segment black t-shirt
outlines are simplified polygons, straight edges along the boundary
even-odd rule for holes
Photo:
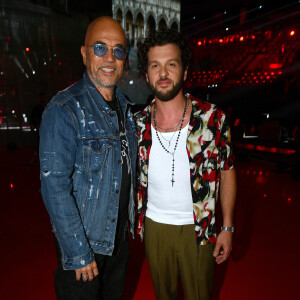
[[[119,203],[119,214],[127,214],[128,208],[130,188],[131,178],[131,168],[128,148],[128,144],[125,132],[125,122],[123,113],[116,94],[114,94],[112,101],[107,101],[108,105],[112,108],[112,110],[116,111],[118,117],[119,129],[121,148],[121,155],[120,159],[122,166],[122,177],[120,194]]]

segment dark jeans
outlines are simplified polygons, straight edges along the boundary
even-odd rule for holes
[[[84,280],[76,281],[75,270],[63,270],[61,259],[60,249],[57,242],[58,266],[54,273],[55,277],[55,289],[58,300],[122,300],[126,273],[126,269],[129,256],[129,251],[127,218],[121,217],[119,215],[118,226],[115,239],[115,248],[112,256],[108,256],[99,254],[95,254],[95,259],[98,265],[99,275],[91,281],[82,282]]]

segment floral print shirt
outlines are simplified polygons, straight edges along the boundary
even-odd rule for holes
[[[193,211],[195,227],[195,234],[198,246],[217,242],[216,241],[215,204],[218,197],[218,193],[220,177],[220,171],[228,170],[233,168],[233,158],[231,144],[230,129],[226,115],[214,105],[200,100],[190,95],[188,95],[192,102],[192,110],[188,129],[187,146],[186,148],[189,159],[191,188],[193,201]],[[154,101],[136,116],[137,129],[139,137],[138,142],[137,193],[137,209],[138,214],[137,233],[143,237],[145,212],[147,207],[148,167],[151,147],[151,107]]]

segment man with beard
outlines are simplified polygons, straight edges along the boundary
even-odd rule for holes
[[[127,99],[116,86],[122,74],[126,57],[126,37],[121,25],[110,17],[102,17],[93,21],[87,29],[84,46],[81,47],[81,52],[86,69],[83,79],[53,97],[43,115],[40,133],[41,188],[43,199],[51,220],[56,241],[58,260],[58,266],[55,272],[55,291],[58,299],[86,300],[107,299],[122,299],[129,251],[128,242],[128,218],[133,232],[136,152],[136,133],[134,120]]]
[[[188,94],[183,92],[183,84],[186,79],[191,58],[191,51],[179,33],[172,31],[154,32],[139,46],[138,55],[140,70],[145,76],[155,98],[152,103],[136,116],[137,130],[139,135],[138,144],[137,195],[138,205],[138,232],[142,238],[144,233],[146,254],[157,299],[177,299],[177,283],[180,276],[186,300],[210,299],[213,277],[214,259],[218,265],[228,259],[232,246],[233,218],[236,190],[236,181],[230,142],[230,132],[227,118],[224,113],[212,104],[206,103]],[[215,206],[218,196],[219,184],[223,221],[220,233],[216,235]]]

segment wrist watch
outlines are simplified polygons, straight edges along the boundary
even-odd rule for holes
[[[228,227],[222,226],[221,229],[223,231],[229,231],[233,233],[234,231],[234,226],[230,227]]]

